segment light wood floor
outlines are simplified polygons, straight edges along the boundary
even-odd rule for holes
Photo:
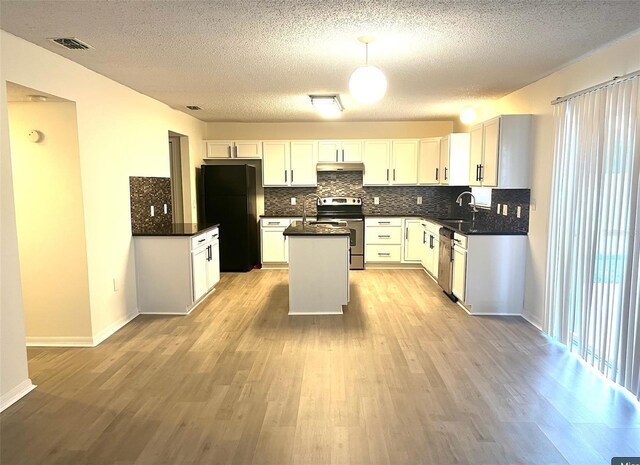
[[[640,456],[640,408],[631,398],[598,377],[520,318],[470,317],[444,297],[435,283],[418,270],[352,272],[352,299],[345,316],[287,317],[287,271],[274,270],[224,275],[215,293],[198,309],[186,317],[140,316],[95,349],[29,349],[30,375],[39,388],[0,415],[1,465],[58,465],[319,464],[438,464],[609,464],[612,456]]]

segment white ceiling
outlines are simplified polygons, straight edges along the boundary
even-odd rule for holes
[[[459,1],[395,0],[342,0],[91,1],[23,1],[1,0],[0,23],[1,28],[205,121],[315,121],[320,119],[309,103],[308,94],[339,93],[346,108],[341,120],[356,121],[452,119],[465,104],[499,97],[547,75],[580,56],[640,28],[640,0],[581,1],[547,0]],[[348,95],[348,80],[352,71],[364,62],[364,46],[355,39],[362,34],[374,34],[379,40],[370,46],[370,62],[384,70],[390,85],[385,98],[375,105],[358,105]],[[95,47],[87,51],[69,51],[46,40],[50,37],[76,37]],[[204,108],[195,113],[184,108],[191,103]]]

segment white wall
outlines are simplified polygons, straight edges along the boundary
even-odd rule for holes
[[[91,345],[92,334],[88,279],[86,241],[75,103],[70,102],[9,102],[8,107],[13,179],[26,333],[28,344],[55,344],[60,341]],[[27,134],[34,129],[42,132],[43,138],[38,144],[31,141]]]
[[[192,173],[195,161],[200,165],[202,141],[205,133],[204,123],[57,55],[5,32],[0,31],[0,86],[5,96],[6,80],[75,102],[77,110],[78,136],[87,248],[87,262],[93,339],[98,340],[137,313],[134,260],[130,222],[129,176],[169,176],[168,130],[188,136]],[[6,252],[3,235],[3,291],[5,286],[4,253],[10,254],[12,260],[16,259],[16,244],[10,233],[15,230],[15,214],[12,199],[8,200],[3,191],[12,187],[8,184],[7,189],[3,185],[2,210],[3,233],[6,225],[9,235]],[[10,261],[7,265],[7,278],[19,287],[17,263]],[[7,138],[3,136],[3,178],[8,176],[9,148]],[[7,318],[22,318],[22,304],[14,299]],[[3,134],[7,135],[7,104],[4,96],[1,109]],[[18,336],[24,353],[24,334]],[[113,291],[113,278],[118,282],[118,291]],[[5,307],[3,298],[3,322],[5,318]],[[11,207],[4,208],[5,202],[10,202]],[[191,194],[195,202],[195,188]],[[3,356],[5,340],[3,336]]]
[[[532,177],[531,199],[536,208],[530,213],[529,252],[526,270],[526,286],[524,310],[525,316],[536,325],[541,325],[544,312],[544,305],[548,225],[554,143],[553,108],[550,102],[557,97],[573,93],[611,79],[640,69],[640,31],[604,48],[542,79],[498,100],[483,110],[482,119],[487,119],[500,114],[510,114],[527,113],[534,115],[533,154],[531,167]]]
[[[22,300],[14,201],[7,112],[5,110],[0,112],[0,411],[27,392],[31,387],[31,381],[28,376],[23,315],[23,304]],[[6,109],[6,88],[4,77],[3,66],[0,66],[0,108]],[[0,51],[3,45],[0,37]]]

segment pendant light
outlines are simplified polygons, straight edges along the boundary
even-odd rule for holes
[[[376,39],[370,36],[362,36],[357,39],[365,45],[365,50],[366,58],[365,65],[356,69],[351,76],[349,83],[349,88],[354,99],[361,103],[370,104],[379,100],[385,95],[387,87],[387,81],[385,75],[379,68],[368,64],[368,45]]]

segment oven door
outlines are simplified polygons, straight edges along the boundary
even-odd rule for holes
[[[351,255],[364,255],[364,223],[362,219],[347,219],[347,226],[350,230],[350,237]]]

